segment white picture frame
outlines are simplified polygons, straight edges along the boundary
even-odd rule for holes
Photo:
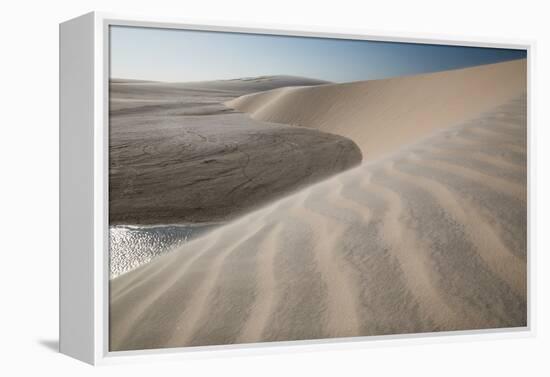
[[[533,336],[535,332],[534,303],[534,253],[532,249],[533,209],[532,171],[531,160],[534,134],[531,122],[532,106],[532,57],[535,47],[533,41],[501,40],[478,38],[463,39],[446,36],[432,36],[409,33],[405,35],[341,29],[331,30],[308,27],[291,27],[276,25],[245,25],[230,23],[203,23],[185,20],[151,17],[138,17],[94,12],[60,23],[60,352],[91,364],[106,364],[123,362],[264,354],[329,349],[348,349],[397,344],[460,341]],[[111,25],[119,25],[280,35],[323,37],[380,41],[523,49],[527,50],[528,72],[528,210],[528,285],[527,326],[520,328],[424,333],[408,335],[394,335],[282,342],[133,351],[109,352],[108,347],[108,147],[109,44],[108,31]]]

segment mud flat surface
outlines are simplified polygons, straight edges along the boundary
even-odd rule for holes
[[[285,76],[272,76],[257,78],[211,82],[179,84],[117,80],[111,81],[109,158],[110,164],[110,225],[193,223],[226,221],[312,183],[359,164],[362,158],[360,150],[355,143],[346,137],[312,129],[254,120],[248,115],[228,108],[222,103],[244,94],[281,87],[326,84],[321,81]]]

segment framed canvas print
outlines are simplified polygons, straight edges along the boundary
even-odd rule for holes
[[[486,337],[495,334],[527,334],[531,333],[529,267],[529,85],[530,44],[525,42],[471,41],[314,30],[280,30],[227,25],[195,25],[177,21],[135,18],[93,13],[60,24],[60,228],[60,351],[90,363],[158,357],[184,357],[200,351],[234,353],[420,340],[430,336]]]

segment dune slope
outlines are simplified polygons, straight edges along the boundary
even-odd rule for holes
[[[110,327],[110,349],[120,350],[388,334],[467,329],[526,326],[526,104],[525,95],[456,126],[443,130],[388,157],[344,172],[251,213],[111,282]],[[513,71],[520,61],[504,66]],[[443,80],[449,85],[459,85],[458,80]],[[425,101],[426,94],[420,88],[417,95]],[[463,105],[474,106],[471,99],[464,99]],[[443,110],[436,119],[447,120]],[[389,113],[378,108],[378,116]],[[421,100],[411,95],[412,102]]]
[[[422,138],[435,130],[460,123],[478,116],[480,112],[487,111],[522,93],[526,86],[526,59],[421,75],[399,77],[388,79],[325,85],[310,87],[282,88],[260,93],[249,94],[226,102],[227,106],[250,114],[253,119],[308,127],[348,137],[360,147],[365,160],[372,160]]]

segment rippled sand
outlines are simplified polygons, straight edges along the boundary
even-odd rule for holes
[[[431,136],[394,150],[384,158],[366,163],[309,187],[244,216],[141,267],[112,281],[110,312],[110,350],[121,350],[389,334],[526,326],[526,237],[527,233],[526,140],[526,95],[517,95],[514,99],[452,127],[445,127]]]

